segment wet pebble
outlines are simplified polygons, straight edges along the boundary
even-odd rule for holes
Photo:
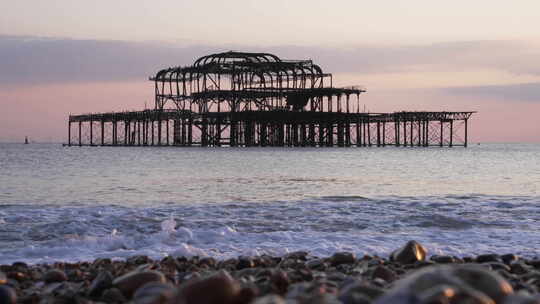
[[[174,296],[176,291],[175,287],[169,284],[158,282],[150,282],[137,289],[133,296],[133,302],[136,304],[164,304],[169,302]]]
[[[392,270],[384,266],[380,265],[381,266],[378,266],[374,269],[372,274],[372,278],[378,278],[382,279],[387,282],[391,283],[392,282],[397,279],[397,274]]]
[[[106,303],[122,303],[126,302],[126,299],[121,290],[117,288],[111,288],[104,291],[101,297],[101,300]]]
[[[413,240],[408,242],[401,248],[391,253],[390,258],[392,260],[404,264],[411,264],[417,262],[426,260],[427,249],[419,243]]]
[[[270,294],[271,295],[264,296],[257,299],[252,303],[254,304],[284,304],[286,303],[284,299],[278,295]]]
[[[353,264],[356,260],[356,256],[354,253],[348,252],[338,252],[334,254],[330,257],[330,262],[332,266],[335,266],[343,264]]]
[[[498,254],[484,254],[483,255],[479,255],[476,257],[476,261],[477,263],[496,262],[500,262],[502,261]]]
[[[196,279],[181,286],[177,294],[173,300],[175,303],[194,304],[202,303],[211,304],[233,304],[240,291],[240,285],[225,271],[220,271],[219,273],[205,278]]]
[[[164,275],[157,271],[134,271],[117,278],[113,281],[113,285],[121,291],[127,298],[131,298],[131,297],[136,290],[142,286],[150,282],[157,282],[166,283],[166,279]]]
[[[61,270],[57,269],[53,269],[48,271],[43,275],[42,280],[46,283],[62,282],[67,280],[68,278],[66,274]]]
[[[88,295],[92,297],[99,297],[105,289],[112,287],[113,278],[112,274],[108,271],[101,271],[97,276],[91,283],[88,289]]]
[[[11,287],[4,285],[0,285],[0,303],[5,304],[15,304],[17,301],[17,297],[16,293]]]
[[[442,264],[449,264],[454,263],[456,262],[454,257],[445,255],[435,255],[430,257],[430,260],[437,263]]]

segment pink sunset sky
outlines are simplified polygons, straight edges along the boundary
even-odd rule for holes
[[[195,1],[135,1],[129,0],[101,1],[50,0],[46,1],[1,1],[0,9],[0,142],[20,142],[27,136],[36,141],[61,142],[66,140],[68,114],[141,109],[153,106],[153,85],[147,78],[162,68],[189,64],[204,54],[231,50],[272,52],[285,59],[312,59],[326,71],[334,74],[334,86],[363,85],[369,91],[360,97],[370,112],[412,110],[457,111],[478,111],[471,121],[471,142],[540,142],[540,17],[539,0],[505,1],[466,0],[444,1],[423,0],[405,1],[349,1],[279,0],[268,2],[252,0],[218,1],[201,0]]]

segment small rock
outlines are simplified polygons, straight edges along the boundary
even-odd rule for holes
[[[122,292],[117,288],[112,288],[105,290],[102,295],[101,298],[102,301],[108,303],[123,303],[127,301]]]
[[[170,268],[168,269],[172,271],[176,270],[180,270],[182,268],[181,265],[174,257],[170,256],[167,256],[160,261],[160,265],[165,268]]]
[[[103,271],[99,273],[97,277],[93,280],[88,289],[88,295],[92,297],[99,297],[102,293],[105,290],[111,287],[112,287],[113,278],[112,274],[108,271]]]
[[[28,279],[27,275],[25,273],[18,271],[12,271],[7,273],[7,278],[10,279],[14,280],[18,282],[22,282]]]
[[[516,261],[520,258],[517,255],[513,254],[505,254],[500,256],[501,260],[506,264],[511,264],[511,263]]]
[[[237,304],[245,304],[252,303],[255,298],[260,294],[259,288],[254,286],[246,286],[242,288],[241,288],[236,297],[234,303]]]
[[[536,268],[536,269],[540,269],[540,260],[538,259],[534,259],[536,260],[531,260],[527,261],[527,265],[528,264]]]
[[[225,271],[221,271],[217,274],[203,279],[196,279],[190,282],[188,282],[183,286],[181,288],[172,303],[198,304],[200,303],[211,304],[226,304],[233,303],[238,295],[240,290],[239,284]]]
[[[453,265],[449,266],[444,265],[425,268],[395,283],[394,287],[375,302],[379,304],[408,303],[440,303],[483,303],[487,304],[498,303],[502,303],[505,297],[513,293],[512,288],[509,283],[497,274],[481,266],[468,265],[464,266]]]
[[[247,268],[253,268],[255,265],[254,261],[251,258],[247,257],[239,257],[236,266],[237,269],[239,270]]]
[[[66,274],[69,281],[75,281],[79,282],[84,280],[83,273],[81,270],[77,269],[72,269],[68,271],[67,272]]]
[[[270,280],[271,285],[273,290],[278,294],[283,295],[286,293],[290,283],[287,273],[281,270],[276,270],[271,273]]]
[[[396,273],[390,269],[384,266],[380,265],[375,268],[372,275],[372,278],[379,278],[389,283],[394,281],[397,277]]]
[[[356,256],[354,253],[348,252],[335,252],[330,259],[331,265],[335,266],[343,264],[353,264],[356,260]]]
[[[66,274],[61,270],[57,269],[53,269],[48,271],[43,275],[42,280],[46,283],[62,282],[67,280],[68,279]]]
[[[11,287],[4,285],[0,285],[0,303],[5,304],[15,304],[17,301],[17,296],[15,292]]]
[[[107,258],[99,258],[95,260],[94,261],[92,264],[93,267],[96,268],[97,268],[109,265],[112,263],[111,259]]]
[[[158,282],[165,283],[166,279],[164,275],[157,271],[144,271],[140,272],[136,271],[133,271],[115,279],[112,284],[119,289],[127,298],[131,298],[131,297],[136,290],[142,286],[150,282]]]
[[[323,259],[313,259],[311,260],[310,260],[305,263],[308,268],[313,269],[320,269],[325,267],[325,264]]]
[[[508,295],[513,293],[513,290],[511,286],[507,281],[497,274],[480,267],[474,267],[471,266],[467,267],[462,267],[456,268],[453,272],[456,276],[474,288],[484,293],[493,299],[495,302],[500,303]]]
[[[338,300],[339,300],[344,304],[369,304],[371,303],[371,299],[364,295],[358,292],[352,291],[353,292],[349,292],[339,295]]]
[[[138,256],[133,256],[126,259],[126,263],[130,264],[141,265],[145,264],[149,264],[153,262],[148,256],[140,255]]]
[[[284,259],[295,259],[305,261],[307,260],[308,252],[304,251],[297,251],[285,255],[283,258]]]
[[[426,248],[417,242],[412,240],[407,242],[405,246],[395,251],[390,255],[390,260],[398,262],[404,264],[410,264],[421,261],[425,260],[427,252]]]
[[[448,303],[456,295],[456,291],[453,287],[446,285],[442,284],[429,289],[421,293],[419,297],[421,303]]]
[[[319,295],[317,294],[311,295],[301,302],[301,303],[320,304],[342,304],[342,302],[336,298],[336,296],[332,294],[326,293]]]
[[[534,297],[523,295],[514,294],[507,297],[506,297],[503,303],[504,304],[540,304],[540,298],[538,297]]]
[[[14,262],[12,265],[13,267],[21,269],[25,269],[29,267],[28,266],[26,263],[22,262]]]
[[[358,294],[363,296],[371,301],[378,298],[384,294],[384,290],[380,288],[374,286],[368,285],[366,283],[355,281],[349,284],[348,284],[341,289],[339,293],[345,297],[351,294]]]
[[[501,262],[501,258],[496,254],[482,254],[484,255],[479,255],[476,257],[476,261],[477,263],[496,262]]]
[[[439,255],[435,255],[430,257],[430,260],[437,263],[442,264],[446,264],[455,263],[455,258],[451,256]]]
[[[272,294],[256,299],[252,304],[284,304],[286,303],[284,299],[280,296]]]
[[[217,263],[215,259],[211,257],[204,257],[206,258],[202,258],[199,262],[200,265],[206,265],[210,267],[215,267]],[[230,262],[232,260],[231,258]],[[236,263],[236,261],[233,262]]]
[[[465,263],[473,263],[475,261],[474,258],[470,257],[464,257],[462,258]]]
[[[515,262],[510,264],[510,272],[514,274],[521,275],[526,273],[529,272],[531,267],[524,264],[524,263],[519,262]]]
[[[134,293],[133,298],[133,302],[136,304],[164,304],[174,297],[176,289],[172,285],[159,282],[150,282],[141,287]]]
[[[499,262],[488,262],[490,263],[485,263],[485,264],[490,266],[492,270],[503,270],[507,272],[510,272],[511,270],[511,268],[507,265],[503,263]]]

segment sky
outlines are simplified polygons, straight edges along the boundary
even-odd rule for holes
[[[334,1],[266,1],[244,0],[218,1],[170,1],[118,0],[112,1],[23,0],[0,2],[0,141],[22,141],[25,135],[36,141],[66,141],[68,114],[142,109],[153,104],[153,87],[147,78],[164,67],[190,64],[198,57],[214,52],[233,50],[270,52],[287,59],[312,59],[326,71],[334,73],[334,85],[362,85],[369,91],[360,98],[370,112],[412,110],[455,111],[478,111],[471,120],[470,137],[472,142],[540,142],[540,123],[537,116],[540,111],[540,1],[457,0],[453,1],[424,0]]]

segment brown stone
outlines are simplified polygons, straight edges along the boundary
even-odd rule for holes
[[[372,274],[372,278],[379,278],[384,280],[389,283],[394,281],[397,277],[396,273],[390,269],[384,266],[380,265],[375,268]]]
[[[133,302],[136,304],[164,304],[171,300],[174,297],[176,289],[172,285],[164,283],[158,282],[150,282],[137,289],[133,296]]]
[[[442,284],[429,289],[421,293],[419,297],[421,303],[447,303],[455,297],[457,293],[453,287],[446,285]]]
[[[390,255],[390,259],[399,263],[406,264],[411,264],[419,261],[423,261],[426,259],[427,249],[419,243],[413,240],[411,240],[405,244],[405,246],[395,251]]]
[[[68,279],[66,274],[61,270],[57,269],[53,269],[48,271],[43,275],[42,280],[46,283],[62,282],[67,280]]]
[[[233,304],[240,291],[240,285],[225,271],[220,271],[220,272],[212,276],[200,279],[196,279],[183,285],[176,296],[170,303],[198,304],[200,303],[213,304]]]
[[[343,264],[353,264],[356,260],[356,256],[354,253],[348,252],[337,252],[331,257],[330,258],[330,262],[332,266],[335,266]]]
[[[484,293],[493,299],[496,303],[501,303],[504,298],[513,292],[513,288],[508,282],[495,272],[489,271],[481,267],[475,267],[470,266],[466,267],[458,267],[452,272],[459,278],[475,289]]]
[[[239,257],[236,265],[236,268],[239,270],[247,268],[251,268],[255,267],[255,264],[252,258],[248,257],[242,257]]]
[[[101,271],[92,282],[90,285],[88,289],[88,295],[92,297],[99,297],[102,293],[105,290],[111,287],[112,287],[113,278],[112,274],[108,271]]]
[[[505,254],[500,256],[501,260],[506,264],[509,264],[513,262],[518,261],[519,257],[517,255],[513,254]]]
[[[111,288],[104,291],[101,297],[101,300],[106,303],[122,303],[126,302],[126,299],[121,291],[117,288]]]
[[[271,285],[275,292],[276,293],[282,295],[286,293],[289,285],[290,283],[289,277],[288,277],[287,273],[281,270],[276,270],[271,273],[270,279]]]
[[[127,298],[131,298],[131,297],[136,290],[142,286],[150,282],[157,282],[166,283],[166,279],[164,275],[157,271],[145,271],[137,272],[139,271],[134,271],[117,278],[113,281],[113,285],[119,289]]]
[[[425,303],[423,301],[438,303],[483,303],[487,304],[502,303],[505,297],[513,293],[512,288],[509,283],[496,273],[488,270],[485,267],[472,265],[450,265],[446,266],[440,266],[426,267],[403,279],[397,282],[391,290],[377,301],[376,303]],[[404,302],[403,299],[410,299]]]

